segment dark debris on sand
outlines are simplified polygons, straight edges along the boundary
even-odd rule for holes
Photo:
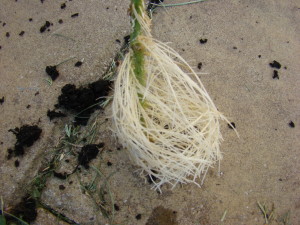
[[[40,28],[40,33],[42,33],[46,31],[51,25],[52,24],[48,21],[46,21],[44,25]]]
[[[14,149],[9,149],[8,152],[8,159],[9,159],[13,156],[19,156],[24,155],[24,148],[27,147],[31,147],[34,143],[36,141],[39,139],[42,131],[38,126],[34,125],[32,126],[28,125],[24,125],[20,128],[10,129],[9,131],[13,133],[16,137],[17,140],[15,144]]]
[[[0,105],[2,105],[5,101],[4,95],[1,99],[0,97]]]
[[[55,106],[58,107],[63,108],[72,112],[76,114],[75,119],[75,125],[86,125],[90,116],[95,110],[100,108],[99,104],[105,100],[105,98],[108,94],[111,85],[111,81],[103,80],[99,80],[88,85],[88,87],[82,87],[76,88],[76,86],[72,84],[68,84],[64,86],[61,90],[62,94],[58,98],[58,104]]]
[[[89,163],[92,159],[96,158],[99,152],[99,148],[100,148],[104,147],[104,143],[99,143],[101,144],[89,144],[82,147],[80,152],[78,156],[78,164],[84,166],[87,170],[89,167]]]
[[[9,211],[10,214],[16,216],[14,217],[10,216],[6,214],[5,216],[6,220],[6,224],[21,224],[20,221],[15,218],[15,217],[19,218],[28,223],[29,223],[33,222],[36,218],[37,216],[37,212],[36,208],[37,206],[35,200],[28,195],[22,199],[22,201]]]
[[[178,225],[177,219],[177,215],[176,211],[173,211],[162,206],[157,206],[159,207],[154,208],[151,214],[146,223],[146,225],[168,225]]]
[[[272,63],[269,63],[270,67],[274,68],[279,69],[281,68],[281,64],[275,60],[274,59]]]
[[[46,66],[45,72],[46,70],[47,75],[51,77],[52,81],[55,81],[59,75],[59,73],[57,69],[57,66]]]
[[[66,114],[65,114],[60,111],[56,112],[55,110],[50,111],[52,110],[48,110],[47,113],[47,115],[50,120],[50,121],[56,118],[66,117]]]

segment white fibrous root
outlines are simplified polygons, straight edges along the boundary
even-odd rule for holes
[[[150,176],[154,184],[154,188],[160,190],[161,185],[167,183],[173,187],[179,183],[194,183],[200,186],[209,168],[223,158],[219,146],[222,139],[220,131],[219,119],[227,120],[217,109],[197,75],[184,59],[175,51],[165,44],[153,39],[150,33],[150,24],[145,15],[140,16],[134,11],[136,19],[142,26],[142,34],[136,38],[145,53],[144,60],[145,83],[142,83],[137,79],[132,61],[134,54],[131,48],[126,55],[119,69],[118,75],[115,81],[115,87],[112,108],[113,128],[121,144],[129,151],[131,160]]]

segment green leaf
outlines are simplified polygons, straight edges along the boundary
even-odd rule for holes
[[[4,216],[5,215],[0,215],[0,225],[6,225],[6,220]]]

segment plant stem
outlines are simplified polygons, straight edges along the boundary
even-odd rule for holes
[[[131,15],[132,19],[131,21],[133,28],[130,38],[131,41],[130,46],[133,51],[133,55],[131,59],[133,68],[133,71],[135,76],[140,83],[140,84],[145,85],[145,80],[144,61],[144,51],[140,43],[139,44],[138,36],[141,35],[142,30],[141,29],[141,25],[138,21],[133,11],[134,10],[136,11],[138,15],[143,16],[144,12],[145,13],[143,1],[145,0],[131,0],[131,11],[132,9]]]

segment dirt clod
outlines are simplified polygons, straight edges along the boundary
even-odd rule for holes
[[[4,95],[0,100],[0,104],[2,105],[3,104],[5,100]]]
[[[295,127],[295,125],[293,121],[290,121],[289,124],[290,127],[293,128]]]
[[[135,218],[138,220],[139,220],[143,217],[142,216],[141,214],[137,214]]]
[[[61,112],[62,111],[57,112],[54,110],[50,111],[49,109],[47,112],[47,116],[49,117],[50,121],[54,119],[55,118],[67,117],[65,116],[67,115]]]
[[[272,63],[269,63],[270,67],[274,68],[279,69],[281,68],[281,64],[275,60],[274,59]]]
[[[120,209],[120,207],[116,204],[114,204],[114,207],[115,211],[119,211]]]
[[[273,79],[278,79],[279,81],[279,75],[277,70],[274,70],[273,73]]]
[[[87,170],[89,167],[89,163],[92,159],[96,158],[99,152],[98,147],[99,149],[99,146],[95,144],[90,144],[83,146],[81,149],[81,151],[78,156],[78,161],[79,165],[83,165]]]
[[[46,70],[47,75],[49,75],[53,81],[55,81],[59,75],[59,73],[56,66],[46,66],[45,72]]]
[[[197,68],[198,66],[199,71],[202,67],[202,62],[199,62]]]
[[[67,178],[67,174],[65,173],[57,173],[55,170],[53,173],[54,177],[59,178],[57,179],[65,180]]]
[[[14,167],[19,167],[20,163],[19,160],[15,160],[14,165],[16,166]]]
[[[200,39],[200,44],[204,44],[207,43],[208,40],[205,38],[204,39]]]
[[[50,26],[52,24],[48,21],[46,21],[44,25],[40,28],[40,33],[41,33],[45,32]]]
[[[13,215],[18,218],[20,218],[24,221],[28,223],[29,223],[35,220],[37,216],[36,203],[34,199],[29,196],[25,196],[20,203],[13,208],[14,209],[9,210],[9,213]],[[20,224],[20,222],[14,218],[10,216],[6,215],[7,224]]]
[[[86,125],[90,116],[95,110],[95,109],[99,108],[99,103],[103,102],[108,94],[110,87],[111,82],[106,80],[100,80],[95,82],[88,85],[88,87],[82,87],[76,88],[76,86],[71,84],[65,85],[61,90],[62,94],[58,98],[58,103],[57,107],[61,107],[76,113],[75,120],[75,125]]]
[[[126,45],[127,44],[130,42],[130,35],[128,35],[124,37],[124,41]]]
[[[173,213],[173,211],[169,209],[167,209],[161,206],[157,206],[159,207],[154,208],[148,220],[147,221],[146,225],[178,225],[178,223],[176,219],[177,215],[176,213]]]
[[[83,63],[81,61],[77,61],[79,62],[76,62],[74,66],[76,67],[80,67]]]
[[[39,127],[35,125],[33,126],[27,125],[25,125],[20,128],[10,129],[9,131],[15,134],[17,140],[15,144],[15,147],[13,151],[14,156],[19,156],[24,154],[24,148],[27,147],[31,147],[34,143],[34,142],[38,140],[42,131]],[[8,150],[9,156],[11,151],[9,151]]]
[[[76,14],[72,14],[71,17],[74,18],[79,16],[79,13],[74,13]]]

